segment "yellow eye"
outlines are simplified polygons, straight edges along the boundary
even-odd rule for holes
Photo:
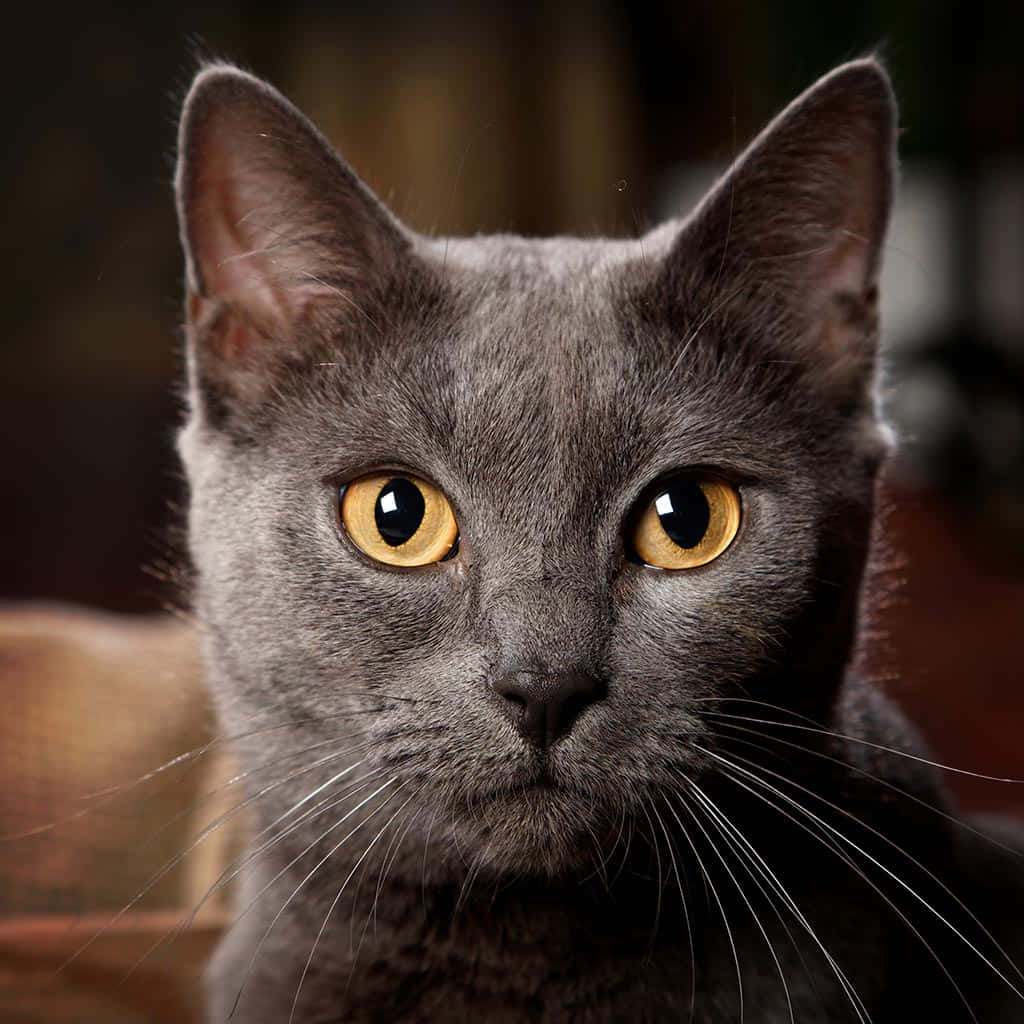
[[[648,565],[666,569],[688,569],[707,564],[725,551],[735,537],[739,527],[741,506],[738,492],[733,486],[719,479],[689,475],[680,475],[665,482],[654,497],[643,509],[631,529],[631,542],[638,558]]]
[[[454,552],[458,539],[458,528],[452,508],[442,492],[422,479],[394,474],[375,474],[352,481],[342,491],[339,504],[340,518],[349,537],[368,556],[382,563],[395,566],[423,566],[441,561]]]

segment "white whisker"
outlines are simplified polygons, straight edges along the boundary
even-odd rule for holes
[[[302,970],[293,999],[287,1023],[292,1024],[303,984],[317,948],[334,910],[353,876],[388,828],[401,812],[416,795],[414,792],[394,813],[376,834],[347,874],[331,903],[315,938]],[[403,783],[386,799],[382,807],[389,803],[406,784]]]
[[[230,862],[197,902],[172,931],[163,936],[136,961],[122,980],[127,980],[162,945],[172,943],[191,926],[203,906],[263,853],[277,845],[311,819],[332,809],[371,785],[373,779],[383,773],[383,769],[376,769],[359,779],[349,787],[320,801],[285,828],[261,844],[253,846],[251,843],[241,855]],[[273,825],[267,826],[252,838],[257,840],[294,812],[294,806],[278,817]],[[338,775],[338,779],[357,766],[353,766]]]
[[[712,821],[716,819],[724,836],[730,837],[734,849],[738,855],[742,852],[749,862],[745,867],[774,910],[802,962],[806,963],[799,947],[768,894],[752,874],[752,867],[760,875],[781,900],[824,956],[859,1019],[870,1021],[870,1016],[864,1003],[846,974],[839,966],[838,962],[826,947],[781,881],[776,872],[771,868],[744,834],[704,792],[692,783],[695,796],[699,796]]]
[[[242,982],[235,997],[229,1017],[233,1015],[238,1005],[247,980],[258,957],[270,933],[293,900],[320,868],[358,831],[382,808],[378,807],[346,834],[303,878],[295,887],[279,909],[263,933],[248,961],[243,976]],[[398,781],[397,777],[392,777],[349,811],[322,833],[265,885],[233,921],[232,928],[246,915],[260,897],[303,856],[317,845],[329,834],[390,786]]]
[[[693,927],[678,864],[674,845],[664,821],[658,811],[656,805],[652,804],[652,810],[664,836],[669,853],[672,871],[679,892],[687,936],[688,948],[690,960],[690,983],[689,1016],[692,1021],[696,1007],[696,958]]]
[[[879,860],[839,830],[782,791],[754,773],[713,752],[705,751],[735,772],[767,790],[852,849],[897,884],[934,916],[977,956],[1019,997],[1024,999],[1024,995],[1002,971],[959,929],[939,910]],[[974,1020],[975,1015],[960,987],[933,948],[896,904],[871,880],[861,875],[898,915],[921,942],[948,979]],[[813,792],[760,766],[755,767],[815,797]],[[848,813],[827,801],[823,801],[841,813],[852,818]],[[734,778],[735,784],[743,786],[742,780]],[[742,786],[749,791],[750,787]]]
[[[756,911],[739,881],[729,866],[724,856],[718,848],[692,808],[682,798],[682,794],[678,794],[679,801],[688,812],[735,887],[737,892],[749,911],[755,924],[766,944],[780,978],[784,992],[791,1024],[795,1024],[791,997],[783,968],[773,944]],[[707,807],[709,803],[695,783],[690,783],[690,790],[698,801]]]
[[[744,992],[738,951],[723,903],[719,896],[713,880],[695,844],[688,831],[671,804],[667,804],[668,810],[672,815],[681,833],[686,840],[696,859],[702,874],[722,918],[731,952],[737,979],[738,998],[741,1023],[744,1016]],[[682,795],[676,794],[680,800]]]
[[[762,719],[711,711],[702,711],[701,713],[745,721],[751,724],[767,725],[813,733],[847,742],[855,743],[863,746],[910,760],[932,768],[984,781],[1019,785],[1024,784],[1024,779],[995,776],[956,767],[865,739],[814,726],[768,719]],[[762,702],[754,702],[766,707],[793,715],[789,710]],[[750,703],[744,698],[709,698],[709,700],[726,700],[733,699]]]

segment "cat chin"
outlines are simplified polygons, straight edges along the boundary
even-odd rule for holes
[[[622,838],[622,816],[612,814],[573,794],[555,787],[542,785],[491,795],[485,799],[450,809],[448,833],[451,849],[474,869],[502,876],[558,878],[589,875],[599,869]]]

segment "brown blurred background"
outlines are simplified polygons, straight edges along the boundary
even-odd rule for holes
[[[631,234],[682,208],[782,104],[840,60],[879,49],[890,66],[902,104],[904,185],[890,241],[884,282],[888,408],[906,443],[883,488],[884,541],[864,663],[921,723],[942,760],[977,771],[1024,777],[1024,696],[1019,649],[1024,612],[1024,4],[984,0],[970,4],[877,0],[832,10],[811,1],[696,0],[498,5],[390,2],[251,6],[216,1],[127,10],[23,8],[6,21],[2,276],[6,324],[0,350],[2,473],[0,598],[67,600],[117,612],[152,613],[173,604],[181,487],[172,444],[179,410],[181,265],[170,193],[176,108],[200,55],[228,57],[276,83],[319,124],[372,187],[414,228],[443,234],[498,230]],[[81,705],[76,738],[104,750],[110,722],[130,704],[117,687]],[[971,806],[1024,812],[1024,788],[957,777],[950,782]],[[0,866],[0,910],[40,909],[24,887],[5,882]],[[25,678],[11,671],[0,679],[14,711],[31,703]],[[102,905],[94,888],[49,897],[49,906]],[[0,792],[31,787],[0,759]],[[207,735],[209,716],[197,694],[192,737]],[[144,770],[135,757],[109,769],[124,776]],[[152,696],[144,690],[133,713],[146,720]],[[60,765],[67,751],[62,738],[48,756]]]

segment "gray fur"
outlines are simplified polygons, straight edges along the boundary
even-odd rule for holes
[[[188,265],[190,408],[179,443],[191,486],[190,533],[208,672],[223,726],[252,780],[254,846],[283,833],[244,867],[238,910],[251,906],[225,939],[208,972],[209,1021],[235,1020],[260,1024],[296,1021],[739,1021],[808,1021],[970,1020],[942,965],[984,1022],[1019,1020],[1024,1002],[885,869],[930,903],[1023,990],[994,944],[920,865],[973,900],[962,830],[920,803],[946,807],[936,779],[922,763],[859,741],[917,752],[914,733],[879,695],[847,672],[884,432],[874,414],[875,283],[892,191],[896,113],[885,72],[872,60],[838,68],[776,118],[693,215],[635,240],[424,239],[394,221],[296,110],[268,86],[229,66],[205,68],[188,95],[182,121],[177,198]],[[454,504],[462,537],[459,557],[418,571],[372,565],[336,526],[337,485],[379,466],[403,468],[436,482]],[[736,542],[716,561],[690,572],[655,572],[623,558],[623,522],[652,481],[682,467],[713,467],[742,486],[743,524]],[[490,682],[523,665],[600,675],[608,691],[544,757],[518,735]],[[729,779],[715,753],[751,769],[818,817]],[[345,799],[303,821],[296,803],[362,757],[361,765],[317,794]],[[767,899],[769,865],[793,900]],[[697,791],[722,811],[745,838],[716,823]],[[996,900],[978,901],[1005,943]],[[839,854],[812,833],[849,835]],[[346,797],[346,784],[371,777],[374,784]]]

